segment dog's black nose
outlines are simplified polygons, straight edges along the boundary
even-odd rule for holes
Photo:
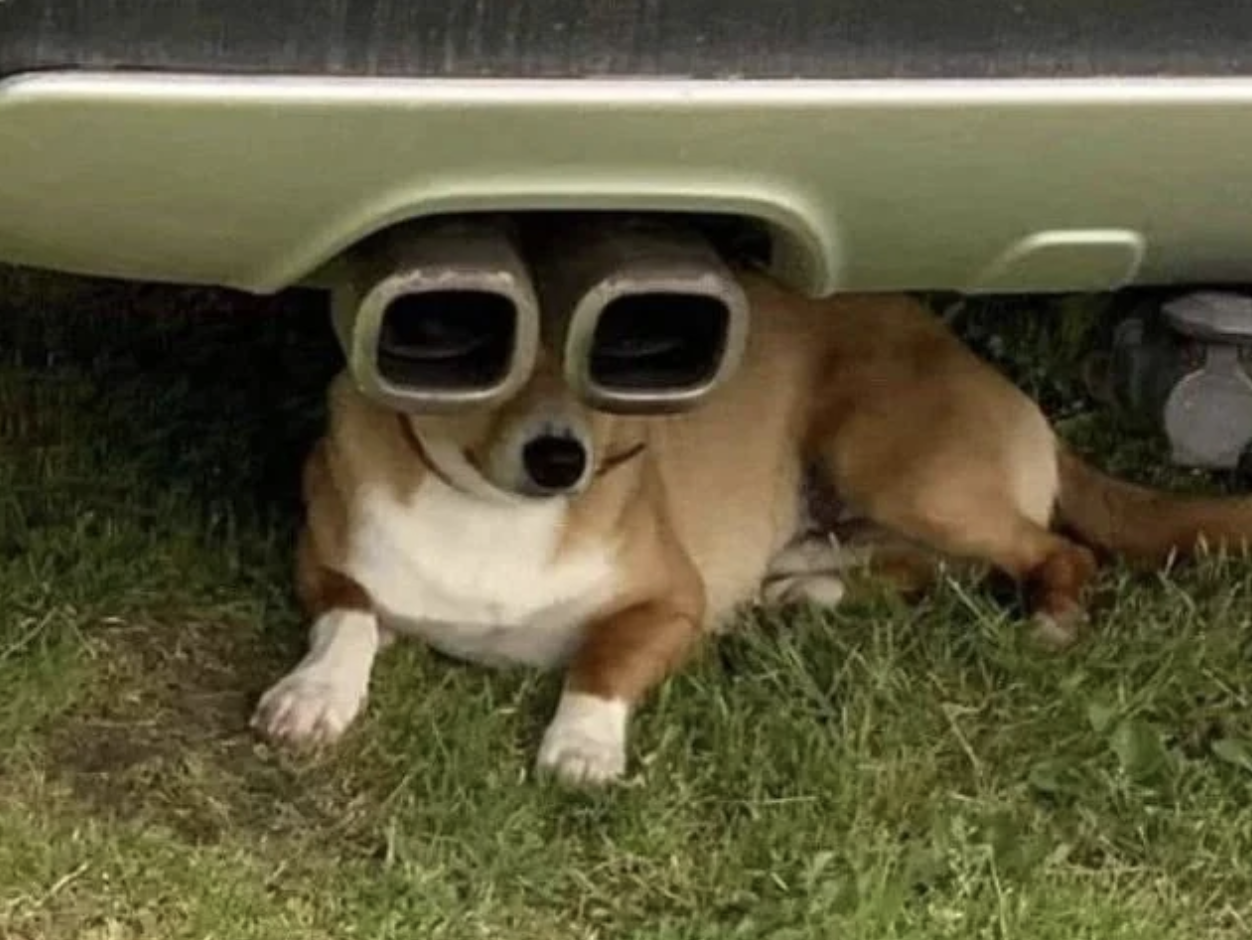
[[[574,486],[582,477],[586,468],[588,459],[586,450],[580,442],[569,436],[546,435],[533,439],[524,446],[522,455],[525,471],[536,486],[547,491],[562,491]]]

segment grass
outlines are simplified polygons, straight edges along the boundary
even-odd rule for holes
[[[254,697],[293,660],[303,638],[288,586],[297,469],[320,416],[320,389],[339,362],[317,298],[296,294],[271,300],[5,273],[0,282],[0,938],[32,938],[641,938],[1084,939],[1246,938],[1252,931],[1252,664],[1252,569],[1220,557],[1166,578],[1107,572],[1097,595],[1097,631],[1075,651],[1057,657],[1035,651],[1013,609],[960,582],[915,608],[884,598],[824,616],[758,617],[668,685],[635,723],[631,784],[606,794],[574,794],[531,778],[531,758],[556,690],[553,678],[459,667],[408,643],[383,656],[369,713],[337,752],[300,760],[257,743],[245,730]],[[1007,326],[992,354],[1065,417],[1065,433],[1099,450],[1106,465],[1182,485],[1217,485],[1162,471],[1157,444],[1119,434],[1085,406],[1063,369],[1039,370],[1042,347],[1059,363],[1083,341],[1070,307],[1052,319],[983,308],[958,318],[973,342],[989,343],[988,322]]]

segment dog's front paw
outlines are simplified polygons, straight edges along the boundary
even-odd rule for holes
[[[563,694],[555,716],[546,731],[538,754],[538,765],[541,771],[550,772],[563,782],[572,785],[602,785],[618,779],[624,774],[626,762],[626,731],[628,712],[626,703],[585,694],[568,692]]]
[[[298,746],[318,746],[331,743],[340,738],[359,712],[365,700],[366,689],[360,685],[315,669],[297,669],[278,682],[261,697],[251,722],[252,727],[274,742]]]

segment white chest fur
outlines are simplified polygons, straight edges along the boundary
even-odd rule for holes
[[[569,654],[588,618],[611,597],[616,582],[613,545],[601,545],[557,556],[568,507],[563,500],[498,504],[454,490],[434,477],[428,477],[411,497],[403,501],[380,489],[360,495],[346,563],[347,572],[367,590],[388,628],[417,635],[450,656],[493,665],[516,663],[544,666],[556,664]]]

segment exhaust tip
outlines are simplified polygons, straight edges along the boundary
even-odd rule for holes
[[[562,354],[565,375],[573,390],[590,405],[604,411],[640,414],[678,412],[695,408],[733,374],[742,357],[748,326],[747,298],[734,275],[711,244],[698,233],[676,224],[622,224],[570,228],[563,242],[547,246],[538,284],[544,296],[548,329],[556,333],[553,344]]]
[[[377,345],[377,369],[380,377],[391,385],[412,389],[445,389],[450,392],[494,387],[507,379],[516,337],[517,310],[511,298],[484,290],[435,290],[397,296],[383,310]]]
[[[599,314],[590,346],[587,374],[592,385],[614,394],[681,392],[702,389],[715,379],[725,354],[732,313],[721,299],[709,296],[660,291],[623,295],[607,303]]]
[[[395,410],[442,412],[489,406],[514,394],[533,370],[539,336],[538,305],[524,264],[505,225],[483,219],[410,227],[390,233],[386,241],[362,246],[355,276],[336,290],[333,299],[335,325],[356,384],[369,397]]]

